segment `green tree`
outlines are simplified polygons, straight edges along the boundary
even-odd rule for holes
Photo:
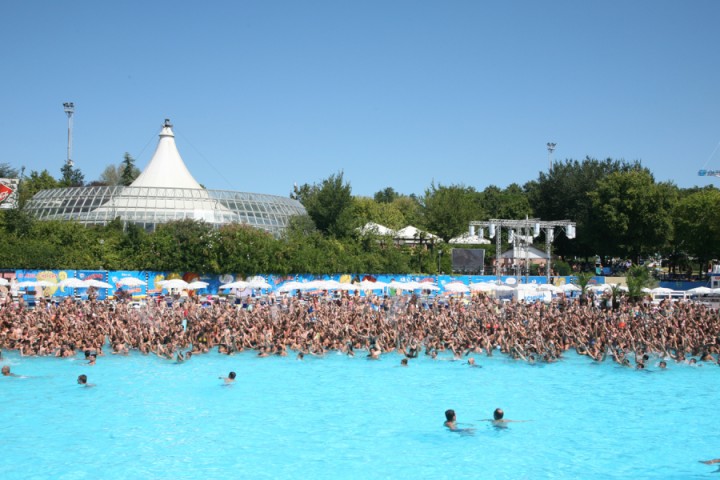
[[[95,183],[102,185],[109,186],[115,186],[120,184],[121,173],[119,168],[115,165],[111,164],[104,169],[99,178]]]
[[[22,178],[19,187],[19,207],[23,208],[27,201],[33,197],[37,193],[41,190],[59,188],[60,186],[59,182],[46,170],[39,172],[33,170],[28,177]]]
[[[479,194],[479,200],[484,214],[483,218],[510,219],[521,219],[531,215],[532,211],[527,193],[517,184],[513,183],[503,190],[493,185],[487,187]],[[479,217],[474,220],[479,220]]]
[[[20,171],[16,168],[12,167],[9,163],[0,163],[0,178],[5,178],[16,179],[20,177]]]
[[[379,203],[391,203],[400,196],[392,187],[387,187],[383,190],[379,191],[374,194],[374,200]]]
[[[685,196],[678,202],[674,209],[673,214],[674,237],[673,241],[674,251],[680,253],[684,252],[697,258],[700,265],[704,265],[709,260],[720,257],[720,191],[711,187],[693,192]]]
[[[343,237],[351,234],[351,226],[344,222],[348,218],[341,215],[352,204],[351,186],[343,180],[343,171],[332,175],[320,183],[311,186],[306,184],[300,187],[296,187],[293,194],[302,204],[320,232],[338,237]]]
[[[413,194],[408,196],[401,196],[392,201],[392,205],[402,214],[404,221],[403,227],[410,225],[421,225],[424,223],[423,216],[423,208],[417,197]]]
[[[645,288],[653,288],[657,283],[650,275],[649,271],[645,266],[633,265],[628,271],[626,275],[626,282],[628,289],[627,294],[631,301],[636,302],[645,297],[646,295],[642,290]]]
[[[141,259],[149,270],[187,271],[216,273],[220,270],[214,248],[217,232],[207,222],[186,219],[184,220],[172,221],[161,225],[149,236],[144,244],[144,249]]]
[[[222,226],[217,232],[215,246],[218,264],[224,272],[239,273],[246,276],[264,273],[277,273],[281,264],[279,254],[279,242],[269,233],[246,225],[234,224]]]
[[[441,186],[435,186],[434,181],[426,191],[422,201],[424,217],[424,224],[427,229],[441,237],[446,242],[467,230],[469,222],[480,217],[480,210],[477,193],[474,188],[461,185]]]
[[[70,163],[65,163],[61,169],[61,178],[59,182],[61,187],[79,187],[84,185],[84,176],[80,170],[76,168]]]
[[[135,160],[130,154],[126,152],[122,163],[121,169],[120,182],[123,186],[127,186],[131,185],[134,180],[139,176],[141,172],[135,165]]]
[[[353,223],[353,228],[361,227],[370,221],[393,229],[400,229],[407,225],[404,217],[402,213],[394,203],[378,202],[370,198],[364,197],[353,197],[352,202],[346,212],[349,217],[348,221]]]
[[[529,201],[533,209],[533,216],[546,220],[570,220],[577,223],[577,238],[569,241],[564,234],[559,234],[554,243],[557,253],[562,256],[577,255],[586,258],[597,253],[598,246],[607,240],[603,237],[599,237],[598,227],[600,226],[591,199],[588,194],[596,189],[598,182],[611,173],[641,169],[640,164],[608,159],[601,161],[587,157],[583,161],[571,160],[556,162],[550,172],[541,172],[537,181],[529,182],[524,187],[528,194]]]
[[[675,187],[668,184],[656,184],[651,173],[645,169],[637,169],[629,171],[612,173],[599,181],[596,190],[589,193],[593,208],[597,215],[599,222],[596,233],[599,237],[598,252],[602,255],[615,255],[630,256],[636,263],[640,256],[656,253],[666,245],[672,225],[671,210],[677,195]]]

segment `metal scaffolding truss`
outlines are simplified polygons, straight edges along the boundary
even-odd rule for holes
[[[501,275],[501,267],[500,256],[502,252],[502,228],[508,230],[509,241],[515,250],[519,248],[525,252],[525,263],[529,272],[528,256],[529,252],[529,247],[532,243],[532,239],[540,235],[541,230],[545,232],[547,262],[546,263],[546,275],[549,281],[551,270],[551,246],[554,239],[555,228],[562,228],[569,239],[574,239],[576,234],[576,223],[569,220],[545,221],[535,218],[528,218],[520,220],[502,219],[490,219],[486,221],[470,221],[469,226],[469,235],[475,235],[478,228],[484,233],[484,229],[488,229],[488,238],[495,237],[496,243],[495,272],[498,281]],[[517,257],[514,261],[516,266],[515,270],[519,280],[520,272],[517,263]]]

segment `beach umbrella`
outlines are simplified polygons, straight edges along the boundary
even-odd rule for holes
[[[553,293],[559,293],[564,291],[559,287],[552,284],[542,284],[537,287],[538,292],[539,291],[547,291]]]
[[[288,292],[292,290],[297,290],[298,288],[301,284],[301,282],[295,281],[289,281],[282,285],[278,288],[278,292]]]
[[[442,289],[437,285],[432,283],[426,282],[414,282],[420,285],[416,288],[423,290],[438,291]]]
[[[187,289],[193,290],[197,290],[206,288],[209,284],[208,282],[200,281],[193,281],[188,284]]]
[[[594,285],[588,288],[594,292],[599,293],[603,293],[610,290],[611,288],[612,287],[608,284],[603,284],[599,285]]]
[[[451,293],[470,293],[470,288],[466,285],[461,282],[450,282],[445,285],[444,288],[445,291]]]
[[[57,285],[60,288],[88,288],[90,285],[86,282],[77,278],[68,278],[60,281]]]
[[[496,284],[489,282],[479,282],[477,283],[470,283],[469,286],[470,290],[476,292],[490,292],[495,290]]]
[[[385,282],[379,281],[374,282],[369,280],[364,280],[360,282],[359,286],[361,290],[376,290],[383,289],[389,286],[389,284]]]
[[[188,289],[188,282],[181,279],[169,279],[171,280],[166,280],[155,283],[160,286],[166,290],[174,290],[172,289],[184,290]]]
[[[668,295],[673,293],[674,292],[672,289],[663,287],[658,287],[653,289],[652,290],[651,288],[650,293],[654,295]]]
[[[101,288],[107,289],[108,288],[113,288],[113,285],[110,284],[106,282],[94,279],[90,279],[85,281],[88,287]]]
[[[413,290],[415,287],[408,282],[401,282],[393,280],[389,283],[389,287],[398,290]]]
[[[339,289],[345,291],[356,291],[361,289],[359,285],[357,284],[340,282],[339,285]]]
[[[511,292],[515,291],[515,288],[512,287],[507,285],[496,285],[494,289],[495,292]]]
[[[334,280],[320,280],[315,288],[322,290],[342,290],[342,285],[338,282]],[[312,281],[308,283],[313,283]]]
[[[571,283],[567,283],[559,287],[562,291],[567,293],[570,292],[579,292],[582,290],[581,287]]]
[[[256,276],[251,278],[248,282],[248,287],[255,289],[269,289],[273,287],[262,277]]]
[[[707,287],[701,286],[702,287],[698,287],[690,289],[686,292],[693,294],[698,295],[705,295],[713,293],[713,289]]]
[[[118,287],[122,287],[127,286],[127,287],[146,286],[147,284],[146,282],[138,278],[134,277],[124,277],[115,283]]]
[[[234,289],[243,290],[247,288],[248,288],[248,282],[242,281],[237,281],[226,284],[220,286],[219,289]]]

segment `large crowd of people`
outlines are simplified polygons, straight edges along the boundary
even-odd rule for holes
[[[387,352],[397,352],[407,357],[449,355],[458,360],[472,354],[503,354],[518,360],[530,362],[555,362],[570,350],[599,362],[608,359],[628,367],[645,368],[650,358],[661,360],[660,368],[670,361],[720,363],[720,318],[716,310],[698,302],[624,303],[615,309],[599,308],[600,303],[580,298],[559,298],[548,304],[504,301],[483,295],[431,299],[415,296],[361,296],[356,294],[308,296],[269,296],[245,299],[242,304],[223,302],[204,304],[198,300],[170,304],[162,300],[151,300],[140,306],[125,302],[97,301],[75,302],[71,298],[59,303],[40,302],[33,310],[8,300],[0,310],[0,349],[19,351],[20,355],[69,357],[90,352],[90,362],[95,355],[126,354],[133,350],[177,360],[212,351],[228,354],[251,350],[262,356],[295,354],[320,356],[333,351],[354,355],[359,352],[375,360]]]

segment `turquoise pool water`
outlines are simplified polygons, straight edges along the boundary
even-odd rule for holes
[[[716,467],[699,464],[698,460],[720,457],[720,432],[716,425],[720,391],[720,367],[710,364],[699,367],[670,364],[668,370],[646,372],[620,368],[611,363],[595,364],[573,354],[560,363],[536,367],[499,357],[475,356],[482,368],[470,368],[465,363],[418,358],[402,369],[398,355],[386,355],[379,361],[335,355],[298,361],[293,356],[258,358],[251,352],[234,356],[203,355],[179,365],[150,356],[101,357],[96,366],[87,366],[83,359],[25,358],[6,352],[4,363],[27,378],[0,378],[1,479],[222,478],[305,478],[309,479],[442,478],[717,478]],[[447,408],[456,409],[459,423],[474,424],[474,435],[459,435],[442,427]],[[507,419],[533,420],[498,430],[480,419],[489,418],[496,407],[504,408]],[[218,377],[236,370],[237,383],[224,387]],[[86,373],[95,388],[83,388],[75,383],[79,374]]]

